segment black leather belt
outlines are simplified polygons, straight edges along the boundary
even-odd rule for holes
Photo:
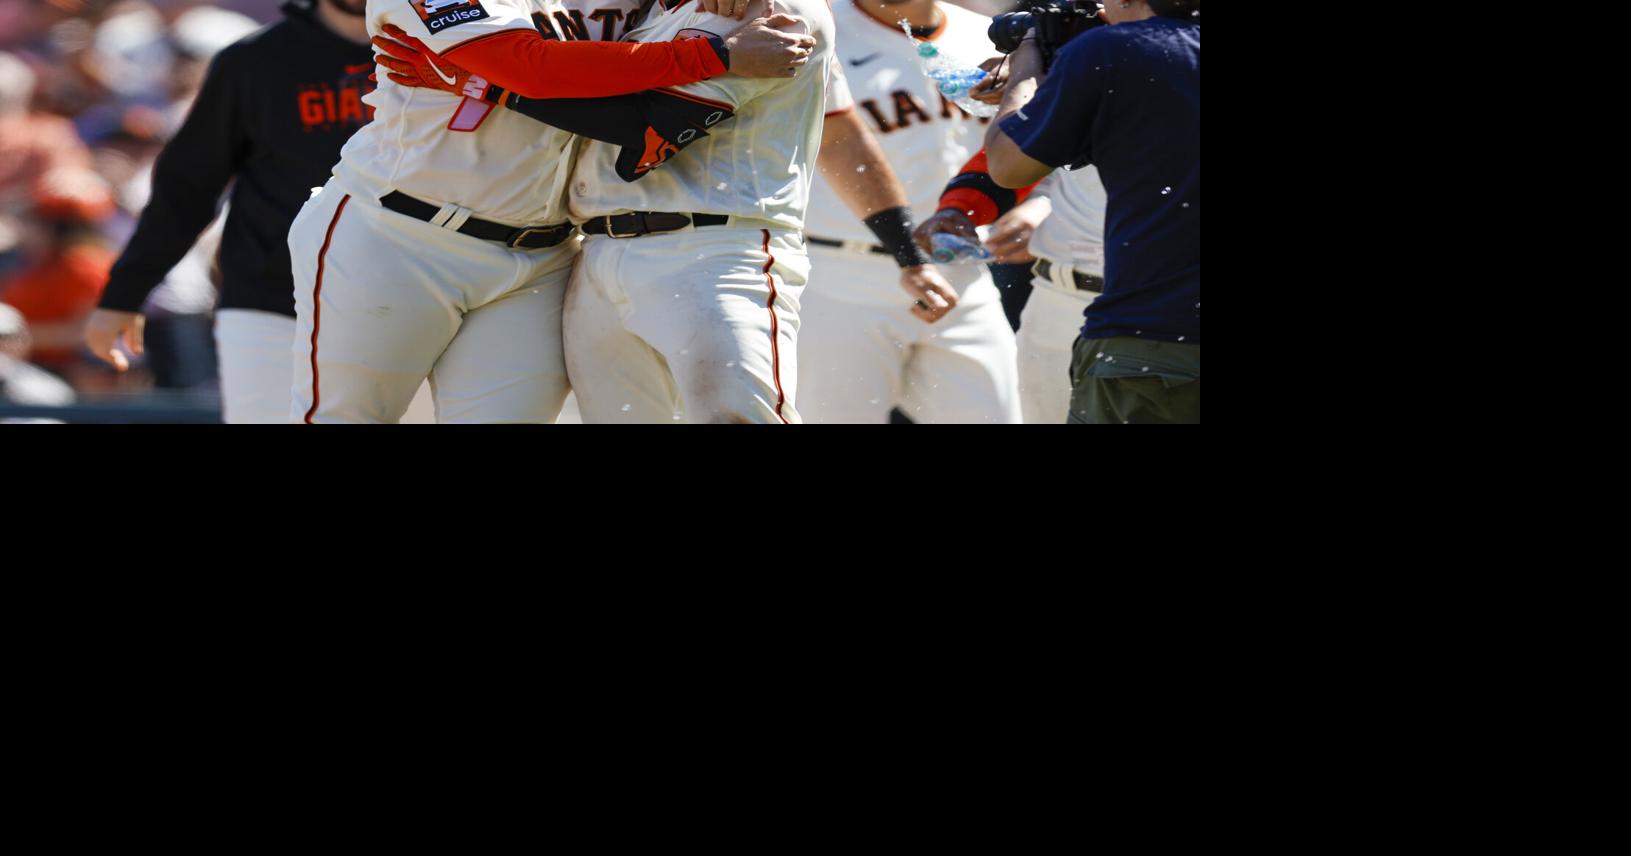
[[[1086,291],[1096,294],[1102,294],[1105,282],[1102,276],[1093,275],[1072,270],[1075,287],[1079,290]],[[1033,267],[1035,275],[1043,279],[1052,281],[1051,273],[1053,268],[1052,263],[1046,259],[1038,259]]]
[[[882,246],[858,241],[842,241],[806,236],[805,240],[807,244],[843,249],[852,249],[858,252],[863,250],[869,253],[891,256],[894,254]]]
[[[573,227],[571,223],[531,227],[513,227],[471,216],[456,230],[460,233],[485,240],[500,242],[512,248],[533,249],[552,247],[560,244],[572,234]],[[380,199],[381,205],[389,210],[431,223],[442,207],[407,195],[398,190]]]
[[[582,224],[580,228],[586,235],[605,235],[616,238],[631,238],[653,233],[674,231],[692,225],[699,227],[728,224],[730,217],[722,215],[665,213],[661,212],[633,212],[628,214],[598,217]]]

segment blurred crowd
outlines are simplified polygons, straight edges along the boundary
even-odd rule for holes
[[[278,16],[278,0],[0,0],[0,396],[56,404],[78,392],[137,392],[153,388],[208,391],[216,379],[209,320],[216,293],[211,270],[215,250],[209,234],[148,301],[148,349],[137,369],[122,375],[89,355],[82,343],[84,321],[94,309],[112,265],[146,202],[152,165],[166,140],[182,121],[214,53]]]

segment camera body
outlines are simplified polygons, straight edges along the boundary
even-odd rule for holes
[[[993,17],[987,35],[1000,53],[1009,54],[1017,50],[1026,32],[1033,27],[1037,30],[1037,40],[1045,68],[1051,67],[1054,56],[1068,41],[1105,22],[1101,17],[1102,4],[1093,0],[1035,0],[1028,11],[1003,14]]]

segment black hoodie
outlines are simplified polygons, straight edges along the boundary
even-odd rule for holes
[[[292,2],[284,5],[286,19],[261,29],[226,48],[215,57],[185,123],[159,156],[154,170],[152,194],[133,235],[115,266],[100,303],[105,308],[134,312],[186,254],[217,213],[221,194],[234,179],[219,259],[223,279],[219,308],[259,310],[295,316],[287,237],[292,222],[314,188],[325,184],[345,142],[372,114],[360,99],[372,89],[373,51],[370,45],[352,43],[329,30],[304,7]]]

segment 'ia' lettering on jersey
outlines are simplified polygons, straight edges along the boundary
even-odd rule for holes
[[[915,42],[897,25],[889,25],[868,14],[850,0],[833,0],[833,13],[840,37],[837,53],[848,85],[831,92],[825,112],[831,114],[854,108],[873,133],[905,190],[917,223],[934,214],[943,187],[982,146],[987,124],[941,96],[934,82],[923,73],[917,54],[917,44],[933,44],[940,55],[970,68],[997,54],[986,33],[991,19],[944,1],[936,5],[945,16],[942,26],[926,38]],[[818,176],[806,224],[809,235],[830,239],[875,242],[875,238],[827,185],[825,176]],[[853,180],[864,181],[868,177],[857,175]]]

